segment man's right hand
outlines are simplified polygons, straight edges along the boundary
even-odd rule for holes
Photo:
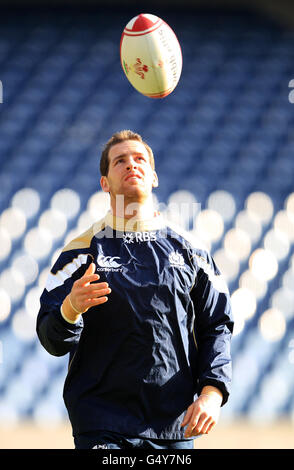
[[[85,313],[91,307],[105,303],[108,299],[107,294],[111,293],[111,290],[106,282],[90,284],[100,279],[100,275],[94,273],[96,268],[95,263],[91,263],[81,278],[74,282],[71,291],[65,299],[62,305],[62,314],[71,322],[76,322],[81,314]]]

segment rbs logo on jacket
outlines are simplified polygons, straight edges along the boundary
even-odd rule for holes
[[[124,242],[128,244],[136,242],[152,241],[156,241],[156,233],[154,232],[128,232],[124,234],[123,237]]]

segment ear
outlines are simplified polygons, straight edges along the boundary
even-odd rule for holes
[[[152,187],[156,188],[157,186],[158,188],[158,177],[156,172],[154,170],[153,173],[153,182]]]
[[[100,184],[103,191],[108,193],[110,190],[107,178],[106,176],[102,176],[100,179]]]

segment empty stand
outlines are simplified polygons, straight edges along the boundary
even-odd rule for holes
[[[294,55],[294,35],[260,18],[232,15],[196,14],[183,18],[169,14],[166,19],[177,33],[183,52],[183,73],[177,89],[165,100],[153,100],[142,96],[133,89],[124,77],[119,61],[119,43],[122,27],[122,16],[112,19],[98,12],[91,15],[59,14],[59,18],[36,13],[16,24],[9,15],[0,18],[0,78],[3,84],[4,98],[0,111],[0,335],[1,346],[0,381],[0,420],[13,422],[29,417],[39,422],[60,422],[66,415],[62,399],[62,385],[67,372],[67,358],[54,358],[44,351],[36,338],[35,323],[40,297],[50,267],[65,243],[84,230],[105,213],[108,207],[107,195],[100,191],[99,160],[102,146],[114,131],[129,128],[140,133],[154,150],[160,186],[155,190],[155,199],[162,212],[196,236],[201,244],[211,251],[230,288],[236,324],[232,346],[234,366],[234,379],[231,399],[222,414],[228,419],[246,415],[255,420],[266,416],[272,420],[294,413],[293,375],[288,370],[293,367],[294,269],[293,247],[294,241],[294,142],[293,133],[294,109],[288,98]]]

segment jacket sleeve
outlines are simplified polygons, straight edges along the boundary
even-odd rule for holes
[[[230,348],[233,329],[233,322],[230,297],[226,284],[212,257],[207,253],[200,255],[194,255],[195,266],[197,274],[195,283],[191,292],[191,296],[194,306],[195,317],[193,329],[197,350],[198,362],[197,366],[198,374],[198,380],[197,393],[200,394],[202,389],[205,385],[211,385],[217,387],[223,394],[222,406],[226,403],[228,399],[230,391],[232,376],[232,369]]]
[[[78,253],[74,250],[69,252],[62,252],[49,274],[45,288],[40,299],[40,309],[38,314],[36,327],[39,340],[45,349],[51,354],[55,356],[61,356],[73,351],[78,343],[83,329],[83,319],[81,315],[77,323],[70,323],[63,318],[61,311],[61,306],[65,298],[71,290],[73,283],[82,276],[92,260],[87,254]]]

